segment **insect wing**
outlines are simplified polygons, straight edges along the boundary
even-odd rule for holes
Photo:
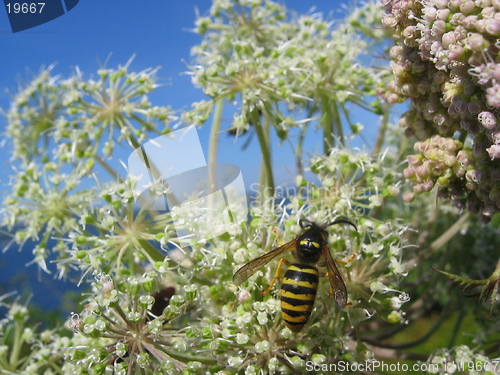
[[[233,281],[237,286],[245,281],[257,271],[268,263],[273,259],[288,250],[294,249],[296,245],[296,240],[293,240],[273,250],[266,254],[251,261],[242,267],[233,275]]]
[[[331,291],[335,301],[339,309],[342,309],[347,303],[347,289],[345,284],[338,270],[334,260],[331,255],[328,247],[325,247],[324,250],[326,254],[326,264],[328,271],[329,280],[330,280]]]

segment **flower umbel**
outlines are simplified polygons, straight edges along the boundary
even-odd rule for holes
[[[153,287],[152,280],[157,279],[157,275],[149,274],[142,277],[118,277],[114,280],[106,275],[98,275],[93,285],[94,295],[88,302],[83,312],[71,319],[70,326],[86,339],[86,344],[72,348],[66,356],[74,362],[77,368],[93,371],[113,371],[134,373],[140,369],[154,371],[170,374],[187,368],[186,360],[203,360],[203,357],[191,358],[186,352],[185,336],[176,332],[170,321],[179,317],[186,308],[188,303],[181,295],[174,294],[174,288],[168,288],[169,297],[164,304],[159,292],[153,295],[149,294]],[[157,303],[161,303],[161,312],[157,307]],[[157,311],[160,315],[154,315],[151,311]]]
[[[409,135],[414,135],[431,149],[437,136],[445,143],[453,143],[458,138],[462,145],[461,160],[465,165],[456,169],[467,170],[467,174],[458,171],[450,182],[448,177],[449,167],[441,168],[432,173],[440,178],[438,189],[443,196],[450,198],[461,207],[467,205],[472,212],[478,212],[486,222],[500,209],[500,201],[498,197],[500,172],[498,166],[500,135],[498,119],[500,115],[500,69],[498,31],[500,10],[497,5],[489,2],[458,1],[446,2],[430,0],[425,2],[415,1],[385,1],[386,13],[383,21],[385,26],[395,31],[394,36],[397,43],[390,51],[394,80],[388,87],[387,100],[392,103],[411,98],[411,108],[399,121]],[[427,184],[416,181],[415,192],[429,191],[433,186],[433,178],[423,177]]]

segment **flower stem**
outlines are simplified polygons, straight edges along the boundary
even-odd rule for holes
[[[332,117],[331,106],[330,108],[330,103],[327,97],[323,95],[321,100],[322,108],[321,108],[323,112],[321,116],[320,120],[323,130],[323,144],[324,154],[327,155],[330,153],[331,148],[333,148],[334,144]]]
[[[16,369],[18,364],[19,358],[20,353],[22,345],[23,342],[22,337],[23,328],[21,323],[18,319],[15,322],[15,329],[14,334],[13,345],[11,353],[9,360],[9,362],[11,369]]]
[[[455,237],[456,233],[458,233],[468,221],[470,217],[469,211],[462,215],[462,217],[458,220],[444,233],[430,245],[429,250],[432,252],[442,247],[446,243],[450,240]]]
[[[263,125],[260,120],[258,109],[254,109],[250,114],[253,123],[255,128],[261,150],[263,159],[263,171],[261,174],[261,184],[265,194],[261,194],[264,202],[268,197],[272,197],[274,194],[274,181],[272,168],[271,161],[271,153],[269,137],[269,126]],[[265,118],[265,111],[264,116]]]
[[[383,112],[382,119],[377,137],[375,144],[373,148],[373,155],[377,155],[379,154],[384,143],[386,133],[388,125],[389,119],[389,109],[387,104],[383,108]]]
[[[337,138],[342,145],[343,141],[343,130],[338,107],[337,103],[329,99],[328,95],[321,95],[321,106],[322,114],[320,118],[320,122],[323,129],[323,142],[324,154],[326,155],[330,154],[331,149],[335,146],[335,138]]]
[[[419,260],[420,262],[426,259],[434,252],[439,249],[443,246],[449,241],[454,238],[457,233],[464,227],[469,220],[470,216],[469,212],[465,212],[455,223],[438,238],[429,245],[429,247],[425,249],[425,252],[421,255]]]
[[[218,142],[219,138],[220,126],[222,118],[222,114],[224,106],[224,99],[225,98],[221,97],[216,100],[216,104],[212,122],[209,143],[208,163],[209,167],[209,183],[210,189],[214,189],[215,169],[217,161]]]

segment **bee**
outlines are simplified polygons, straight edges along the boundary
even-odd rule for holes
[[[268,289],[262,295],[267,294],[279,278],[282,265],[284,262],[288,267],[282,281],[281,290],[281,309],[282,317],[287,327],[293,332],[297,333],[301,331],[307,322],[312,311],[317,292],[320,274],[317,267],[326,266],[330,284],[330,291],[338,308],[342,309],[346,304],[348,295],[346,286],[329,251],[327,227],[337,224],[349,224],[357,230],[356,226],[348,220],[337,220],[323,225],[319,225],[306,219],[300,219],[299,224],[303,231],[296,238],[262,256],[251,261],[239,269],[233,276],[233,281],[237,286],[246,280],[257,271],[275,258],[287,251],[291,251],[297,262],[292,264],[284,258],[280,259],[276,273]]]

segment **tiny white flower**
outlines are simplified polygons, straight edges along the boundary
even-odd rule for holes
[[[250,338],[247,334],[242,333],[238,333],[236,336],[236,342],[241,345],[245,344],[249,342]]]
[[[268,320],[268,314],[265,312],[259,312],[257,315],[257,320],[261,326],[267,324]]]
[[[264,340],[262,341],[257,343],[254,348],[257,353],[262,353],[271,349],[271,345],[268,341]]]

